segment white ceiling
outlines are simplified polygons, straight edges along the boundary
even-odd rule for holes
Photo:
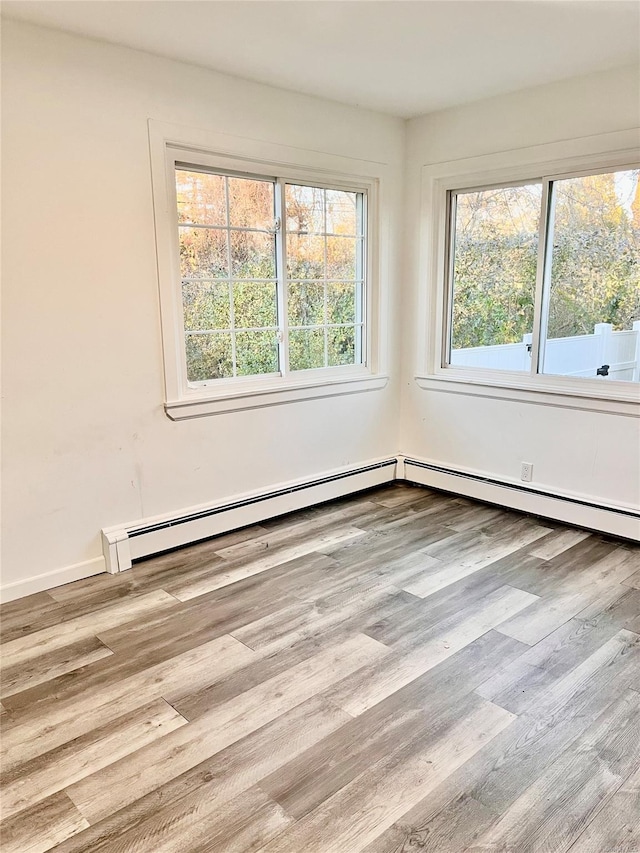
[[[296,91],[407,117],[564,78],[638,62],[640,58],[640,3],[617,0],[541,0],[534,2],[511,0],[341,0],[294,0],[286,3],[272,0],[195,0],[97,0],[90,2],[7,0],[1,4],[3,15],[131,47]]]

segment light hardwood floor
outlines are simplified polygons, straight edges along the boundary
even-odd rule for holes
[[[119,576],[100,575],[5,605],[1,611],[2,662],[1,853],[247,853],[481,853],[640,853],[640,550],[622,542],[420,488],[395,485],[243,530],[138,564]]]

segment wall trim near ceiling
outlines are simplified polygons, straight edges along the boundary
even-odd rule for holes
[[[437,461],[401,455],[378,459],[330,471],[316,477],[286,482],[270,489],[238,495],[227,501],[200,505],[164,515],[140,519],[102,530],[103,555],[92,559],[0,587],[0,598],[6,602],[104,572],[117,573],[131,568],[133,561],[178,548],[297,510],[304,509],[381,485],[401,481],[423,486],[634,541],[640,543],[640,511],[628,506],[598,503],[583,495],[558,492],[493,477],[485,473],[449,467]]]

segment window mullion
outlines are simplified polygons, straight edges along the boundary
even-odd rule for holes
[[[227,246],[227,262],[228,266],[227,277],[227,282],[230,305],[230,316],[232,359],[232,369],[234,378],[237,374],[236,339],[234,302],[234,289],[232,267],[232,254],[231,239],[230,216],[229,183],[228,177],[225,176],[225,194],[226,216]]]
[[[355,363],[360,364],[364,363],[363,354],[363,348],[367,346],[363,338],[363,327],[357,325],[363,323],[363,315],[366,308],[364,301],[363,285],[359,283],[355,285],[355,319],[354,331]],[[363,235],[357,238],[356,269],[356,280],[359,282],[364,280],[364,248],[365,244],[364,229],[365,220],[364,211],[364,197],[361,193],[356,198],[356,232]]]
[[[454,271],[456,228],[456,217],[457,195],[451,191],[447,196],[445,219],[447,236],[445,250],[445,282],[442,337],[437,362],[438,366],[446,367],[450,365],[452,351],[454,304]]]
[[[275,183],[275,215],[280,221],[280,226],[276,232],[276,265],[279,336],[280,371],[283,377],[289,375],[289,339],[288,316],[288,281],[286,259],[286,219],[285,180],[280,178]]]
[[[324,339],[324,367],[328,367],[328,286],[327,282],[328,274],[328,254],[327,221],[327,196],[326,189],[322,189],[323,205],[323,227],[324,233],[323,240],[324,270],[323,295]]]
[[[553,203],[552,182],[548,179],[543,179],[537,265],[536,284],[534,308],[534,318],[531,354],[531,375],[535,376],[542,372],[542,362],[546,338],[548,306],[548,289],[553,237]]]

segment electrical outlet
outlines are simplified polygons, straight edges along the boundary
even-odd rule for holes
[[[533,477],[533,463],[522,462],[521,467],[521,480],[525,482],[531,482]]]

